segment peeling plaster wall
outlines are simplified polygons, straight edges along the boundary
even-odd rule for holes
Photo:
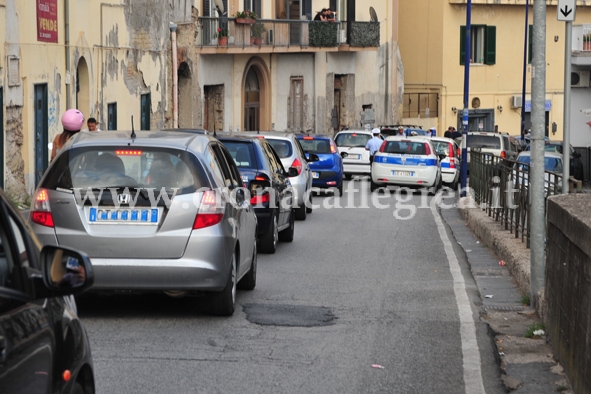
[[[210,85],[224,85],[224,125],[223,130],[232,130],[232,114],[234,109],[233,102],[233,95],[232,76],[242,79],[242,71],[233,73],[234,67],[234,63],[233,56],[225,55],[201,55],[199,62],[199,71],[198,82],[199,86],[204,87]],[[200,99],[203,103],[203,91],[200,91]]]
[[[280,131],[287,131],[291,125],[289,120],[291,107],[290,103],[291,85],[291,77],[302,77],[304,90],[303,95],[303,126],[304,130],[313,130],[313,106],[309,104],[311,98],[314,94],[314,60],[312,55],[285,55],[277,58],[276,75],[276,79],[272,81],[274,87],[272,103],[277,109],[275,118],[271,121],[275,123],[275,130]]]

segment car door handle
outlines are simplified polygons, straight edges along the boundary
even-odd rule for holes
[[[0,365],[5,363],[7,358],[7,342],[5,337],[4,336],[0,336]]]

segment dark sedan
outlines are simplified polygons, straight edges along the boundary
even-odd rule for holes
[[[22,219],[21,214],[10,205],[4,192],[0,190],[0,392],[15,394],[35,393],[90,394],[95,393],[93,367],[88,337],[77,315],[75,300],[71,295],[81,293],[93,284],[93,270],[89,258],[85,255],[72,249],[58,246],[41,246],[35,235]]]
[[[278,241],[291,242],[294,236],[294,224],[295,214],[293,208],[293,195],[289,177],[297,175],[297,170],[290,167],[290,172],[295,171],[294,175],[286,172],[279,157],[272,146],[266,139],[253,136],[237,135],[217,137],[228,150],[233,158],[239,170],[244,184],[250,192],[251,200],[258,222],[258,250],[264,253],[275,253]]]

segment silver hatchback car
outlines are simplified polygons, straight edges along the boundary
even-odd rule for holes
[[[242,183],[241,176],[231,155],[219,141],[208,135],[183,132],[141,131],[132,137],[130,132],[106,131],[99,133],[79,133],[72,137],[46,171],[35,193],[30,213],[30,222],[43,243],[74,246],[86,251],[92,258],[95,274],[94,291],[152,292],[160,291],[174,297],[210,292],[212,313],[219,315],[230,315],[234,312],[237,286],[249,290],[256,286],[257,251],[256,246],[257,220]]]

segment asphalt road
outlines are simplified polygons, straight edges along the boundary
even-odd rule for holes
[[[275,255],[259,255],[257,287],[253,292],[238,292],[238,308],[231,318],[211,317],[206,312],[206,300],[197,298],[172,299],[165,296],[115,296],[79,298],[78,309],[90,337],[94,361],[97,393],[449,393],[504,393],[494,348],[487,326],[479,320],[480,298],[460,248],[446,229],[437,227],[437,210],[428,208],[431,199],[418,194],[383,197],[379,203],[392,205],[386,209],[374,208],[368,189],[354,195],[347,190],[340,200],[342,208],[318,208],[303,222],[297,222],[294,243],[281,243]],[[411,199],[398,213],[398,217],[408,217],[413,206],[417,213],[409,220],[395,219],[397,198]],[[314,203],[334,205],[335,197],[314,197]],[[346,182],[357,187],[362,187],[361,182]],[[361,194],[367,199],[363,209]],[[445,247],[448,236],[452,242]]]

